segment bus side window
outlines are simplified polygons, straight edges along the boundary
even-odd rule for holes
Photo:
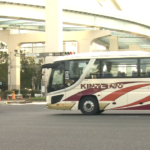
[[[100,68],[100,63],[97,59],[95,62],[96,63],[94,63],[86,77],[86,79],[93,79],[100,78],[101,73]]]
[[[119,77],[117,78],[130,77],[136,77],[138,76],[137,63],[137,59],[107,59],[102,61],[103,71],[103,77],[110,78]]]
[[[84,72],[84,71],[86,68],[89,62],[89,60],[74,60],[70,61],[66,61],[65,70],[66,70],[68,74],[66,80],[65,78],[66,82],[66,86],[69,86],[73,84],[79,80],[81,76]]]
[[[150,77],[150,59],[148,58],[142,58],[144,59],[140,59],[140,76],[143,77],[143,76],[146,77]]]

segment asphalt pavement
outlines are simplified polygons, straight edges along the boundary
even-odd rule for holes
[[[4,104],[0,103],[0,150],[149,150],[150,144],[150,111],[144,111],[139,113],[138,111],[119,111],[107,111],[101,115],[91,116],[82,115],[80,111],[70,111],[52,110],[46,109],[45,103],[29,104]]]

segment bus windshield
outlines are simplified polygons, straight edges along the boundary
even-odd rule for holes
[[[64,79],[63,81],[64,74],[64,70],[60,69],[53,69],[52,72],[52,76],[51,87],[51,91],[54,91],[59,90],[64,88]]]

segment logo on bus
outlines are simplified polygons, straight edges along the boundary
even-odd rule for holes
[[[91,89],[89,88],[98,89],[102,89],[115,88],[113,89],[118,88],[123,88],[123,83],[113,83],[109,84],[81,84],[81,89]]]

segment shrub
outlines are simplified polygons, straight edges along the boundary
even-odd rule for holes
[[[18,94],[19,92],[19,90],[17,89],[12,89],[11,92],[14,91],[15,91],[15,94]]]
[[[24,98],[28,97],[27,94],[29,94],[28,90],[24,89],[23,88],[20,92]]]
[[[34,93],[35,94],[33,90],[31,92],[31,97],[34,97]]]
[[[46,101],[46,97],[39,97],[35,98],[37,97],[33,97],[26,100],[29,101],[33,101],[31,100],[36,101]]]
[[[11,94],[11,91],[7,90],[5,91],[1,91],[0,93],[1,99],[6,99],[7,98],[7,94]]]
[[[34,94],[40,94],[42,92],[39,90],[31,90],[30,93],[31,93],[31,97],[34,97]]]
[[[5,92],[1,91],[0,94],[1,99],[5,98],[4,97],[4,93]]]
[[[34,97],[34,94],[40,94],[42,92],[39,90],[32,90],[30,91],[26,89],[22,89],[21,92],[22,96],[25,98],[29,97],[28,96],[27,94],[31,94],[31,97]]]

